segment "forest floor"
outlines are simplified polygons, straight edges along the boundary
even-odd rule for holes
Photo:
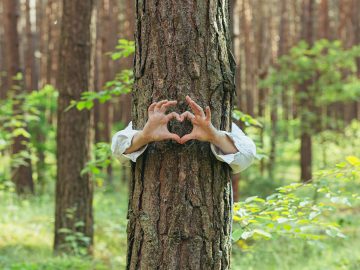
[[[54,206],[51,197],[45,195],[27,200],[19,200],[13,195],[1,195],[0,216],[0,270],[88,270],[125,269],[126,249],[126,217],[127,199],[125,187],[119,187],[116,191],[108,192],[100,188],[96,191],[94,200],[95,222],[95,242],[94,259],[90,259],[78,257],[69,257],[53,256],[52,249],[53,240]],[[244,251],[235,243],[233,247],[232,269],[237,270],[243,269],[270,270],[298,270],[342,269],[351,270],[360,269],[360,211],[345,213],[342,217],[347,238],[342,240],[330,239],[326,241],[309,243],[304,240],[284,239],[263,240],[259,243],[253,245],[252,251]]]
[[[61,256],[54,256],[52,251],[53,241],[54,214],[53,189],[49,186],[49,192],[26,199],[18,199],[16,195],[8,192],[0,191],[0,270],[96,270],[125,269],[126,257],[126,240],[127,184],[115,181],[115,186],[99,186],[95,188],[94,204],[95,226],[95,246],[93,258]],[[329,238],[320,242],[275,237],[270,240],[260,240],[254,243],[245,243],[251,249],[245,249],[241,242],[233,244],[232,270],[360,270],[360,206],[336,212],[332,218],[342,225],[342,230],[348,236],[344,239],[338,239]],[[292,141],[278,145],[276,181],[272,181],[259,173],[259,164],[250,167],[242,176],[246,181],[240,180],[241,199],[255,195],[264,197],[274,192],[276,187],[296,181],[299,174],[297,149],[299,149],[299,141]],[[314,149],[316,164],[314,164],[315,170],[333,166],[338,162],[343,161],[346,156],[359,153],[360,149],[360,140],[353,140],[354,132],[345,131],[340,138],[337,134],[331,136],[327,135],[328,142],[324,142],[324,136],[315,138]],[[113,172],[119,172],[117,164]],[[356,129],[359,135],[360,125]],[[121,178],[116,175],[115,179]]]

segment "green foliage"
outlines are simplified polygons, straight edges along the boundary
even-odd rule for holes
[[[89,110],[93,108],[95,100],[101,102],[99,103],[104,103],[111,100],[115,97],[124,94],[129,93],[133,84],[133,76],[131,70],[123,70],[116,75],[114,80],[107,82],[104,87],[104,90],[97,92],[90,92],[92,91],[83,92],[79,101],[72,100],[70,106],[65,110],[68,110],[75,107],[79,110],[87,109]]]
[[[29,165],[25,160],[29,160],[34,163],[38,157],[30,153],[36,153],[40,151],[50,153],[55,156],[55,142],[49,143],[50,140],[54,141],[55,131],[51,116],[55,114],[57,97],[58,93],[51,85],[47,85],[42,89],[19,95],[10,97],[0,102],[0,150],[10,155],[13,142],[16,137],[21,136],[27,139],[25,150],[13,155],[7,160],[5,156],[0,158],[5,163],[10,163],[10,166],[3,166],[4,172],[0,173],[0,183],[3,183],[0,188],[10,187],[10,183],[4,183],[10,181],[10,168],[15,168],[21,165]],[[39,140],[38,135],[42,135],[44,140]]]
[[[95,179],[98,186],[103,186],[104,171],[112,162],[113,158],[109,143],[101,142],[95,144],[93,158],[89,161],[81,172],[81,174],[89,173],[92,174]]]
[[[73,100],[67,110],[75,107],[79,110],[87,109],[89,110],[93,108],[95,100],[101,102],[99,103],[104,103],[108,101],[112,101],[116,97],[130,92],[133,84],[133,71],[125,69],[115,75],[115,78],[111,81],[106,82],[104,86],[102,91],[95,92],[87,91],[82,93],[80,100],[77,101]],[[114,61],[123,58],[127,57],[134,53],[135,49],[134,41],[129,41],[124,39],[120,39],[117,46],[115,51],[110,53],[111,57]]]
[[[78,221],[74,223],[74,227],[72,228],[61,228],[57,231],[61,234],[64,234],[65,240],[64,248],[69,249],[73,255],[78,256],[87,255],[87,249],[90,243],[90,237],[86,236],[82,231],[85,225],[83,221]],[[66,216],[69,221],[72,221],[76,219],[76,209],[77,208],[74,207],[66,209]]]
[[[94,200],[94,207],[95,223],[94,230],[95,238],[94,257],[74,256],[53,256],[53,232],[54,202],[52,193],[43,194],[26,200],[20,200],[12,194],[0,192],[0,253],[0,269],[8,270],[19,269],[60,270],[66,269],[79,270],[97,269],[95,270],[126,269],[126,243],[127,239],[126,228],[127,222],[126,217],[128,200],[126,183],[117,182],[114,190],[106,186],[95,189]],[[252,238],[234,243],[232,251],[232,269],[264,269],[291,270],[359,269],[360,263],[360,221],[358,208],[341,211],[334,216],[348,236],[346,239],[329,237],[323,241],[311,241],[300,239],[273,236],[268,241],[256,241],[252,243]],[[246,249],[245,244],[252,246],[251,250]],[[115,174],[120,171],[114,169]]]
[[[122,58],[125,58],[131,55],[135,52],[135,42],[124,39],[119,39],[116,48],[115,52],[110,53],[111,56],[113,60],[118,60]]]
[[[235,109],[234,108],[232,117],[237,120],[242,122],[247,126],[253,126],[257,127],[262,128],[263,126],[258,120],[254,118],[250,115],[244,113],[237,109]]]
[[[328,218],[331,212],[335,212],[340,206],[351,206],[353,202],[359,199],[360,194],[353,191],[354,186],[360,187],[360,159],[354,156],[348,156],[346,161],[338,164],[334,168],[317,172],[315,177],[311,182],[303,183],[294,183],[277,188],[277,192],[263,199],[257,196],[253,196],[234,204],[234,214],[233,219],[235,223],[233,234],[233,241],[255,239],[253,240],[265,239],[269,239],[275,236],[282,236],[296,238],[302,238],[310,240],[316,240],[323,239],[327,236],[344,238],[345,236],[341,231],[338,224]]]
[[[271,88],[281,92],[298,89],[297,94],[297,99],[301,100],[305,98],[309,95],[314,99],[316,105],[327,105],[339,101],[344,101],[357,100],[360,96],[360,82],[356,74],[356,58],[360,56],[360,46],[355,46],[349,49],[344,49],[340,41],[330,41],[324,39],[316,41],[311,48],[304,40],[290,50],[289,54],[282,56],[279,60],[277,65],[271,69],[266,79],[260,82],[260,88]],[[302,92],[301,85],[306,82],[310,93]]]

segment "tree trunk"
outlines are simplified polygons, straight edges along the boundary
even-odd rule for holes
[[[30,0],[26,0],[25,6],[26,10],[26,46],[25,69],[25,79],[27,91],[30,92],[38,89],[38,79],[36,71],[35,58],[35,44],[34,35],[32,29],[32,25],[30,17]]]
[[[256,76],[256,70],[255,66],[256,62],[255,48],[254,39],[254,32],[252,26],[253,20],[252,16],[252,12],[249,0],[243,0],[242,5],[243,13],[241,18],[242,20],[242,29],[244,37],[244,54],[245,76],[245,81],[246,111],[244,107],[243,110],[248,114],[252,115],[250,116],[255,116],[255,110],[254,112],[256,101],[256,92],[254,80]]]
[[[319,10],[319,18],[318,37],[321,38],[330,39],[330,28],[329,9],[328,0],[321,0]]]
[[[120,38],[124,38],[128,40],[134,40],[135,20],[135,5],[134,1],[124,0],[123,7],[121,11],[125,19],[121,22],[122,29],[121,27],[121,34]],[[120,100],[120,104],[114,108],[114,121],[120,121],[126,124],[131,120],[131,94],[121,95]],[[120,60],[120,69],[131,69],[133,66],[133,55],[128,57]]]
[[[7,83],[6,68],[6,55],[5,42],[5,38],[4,27],[6,18],[4,10],[4,4],[1,0],[0,5],[0,55],[0,100],[2,100],[6,98],[7,89],[8,89]]]
[[[105,0],[98,1],[98,14],[97,19],[99,23],[97,23],[98,31],[97,30],[99,40],[98,45],[99,49],[97,57],[97,63],[98,73],[96,81],[97,85],[96,87],[97,91],[102,91],[106,82],[111,81],[114,77],[114,62],[108,54],[109,52],[113,51],[117,43],[117,38],[114,38],[114,32],[106,30],[109,29],[115,28],[115,34],[117,29],[115,27],[114,22],[117,18],[113,11],[118,9],[115,1]],[[94,108],[95,142],[109,142],[111,134],[113,121],[114,111],[113,102],[107,102],[103,104],[96,102]],[[112,168],[111,164],[107,168],[107,176],[110,183],[112,182]]]
[[[311,137],[312,129],[311,121],[312,116],[309,117],[309,113],[314,113],[313,99],[312,97],[313,93],[311,91],[309,86],[311,83],[312,79],[305,82],[300,86],[302,93],[299,104],[301,109],[300,124],[301,134],[300,160],[301,172],[301,181],[309,181],[312,177],[312,135]],[[312,47],[314,40],[314,22],[315,0],[303,0],[302,21],[301,37]]]
[[[354,5],[352,17],[353,17],[354,27],[355,44],[360,44],[360,17],[358,16],[360,12],[360,1],[354,0],[352,1],[354,1],[353,5]],[[356,116],[359,121],[360,119],[360,101],[357,101],[356,104]],[[360,78],[360,57],[357,57],[356,61],[357,65],[357,76],[359,80]]]
[[[291,45],[290,41],[289,18],[289,1],[281,0],[280,17],[279,30],[279,34],[278,51],[277,56],[278,58],[288,53]],[[289,89],[284,89],[281,94],[282,103],[283,107],[283,119],[287,122],[289,122],[291,116],[290,97]],[[286,139],[288,139],[289,131],[287,127],[284,133]]]
[[[129,197],[127,269],[230,269],[232,206],[231,176],[229,166],[216,160],[210,150],[209,143],[193,141],[180,145],[171,141],[150,144],[145,152],[132,167],[132,179]],[[231,124],[231,107],[234,91],[234,62],[230,54],[231,45],[228,24],[228,1],[210,1],[208,5],[201,1],[192,0],[185,2],[170,2],[137,1],[137,14],[135,68],[135,80],[132,109],[134,128],[142,129],[147,119],[147,108],[152,102],[167,98],[179,100],[176,111],[180,113],[188,109],[184,98],[188,94],[202,106],[210,105],[213,115],[212,120],[216,128],[229,131]],[[184,124],[172,122],[169,129],[181,135],[190,132],[192,125],[188,122]]]
[[[56,194],[55,233],[54,247],[56,251],[63,251],[67,252],[72,251],[65,238],[66,234],[58,230],[65,227],[75,232],[80,232],[91,239],[88,248],[90,252],[93,236],[93,223],[92,204],[93,186],[88,174],[81,172],[89,158],[89,142],[90,110],[77,111],[75,108],[65,111],[71,100],[78,100],[82,92],[89,90],[91,46],[90,26],[93,1],[81,1],[63,0],[63,13],[60,44],[58,84],[59,84],[57,145],[57,171]],[[82,246],[87,246],[82,242],[78,242]],[[73,215],[68,214],[73,211]]]
[[[7,69],[8,85],[13,93],[14,97],[20,95],[24,90],[23,78],[13,79],[18,73],[23,74],[20,65],[19,42],[19,37],[17,29],[18,9],[19,1],[9,0],[3,1],[4,7],[4,12],[6,17],[5,22],[6,51],[7,59]],[[31,159],[25,158],[26,165],[17,165],[12,168],[12,181],[15,183],[17,194],[27,193],[34,193],[34,185],[32,176]],[[21,153],[28,151],[27,146],[28,140],[21,135],[14,138],[12,149],[12,154],[13,158],[21,158]],[[20,99],[13,105],[14,115],[21,118],[22,111],[21,106],[22,100]]]
[[[107,53],[113,50],[115,46],[109,33],[112,33],[106,30],[111,28],[111,12],[112,6],[110,6],[110,0],[102,0],[98,2],[98,15],[100,31],[98,32],[99,36],[99,45],[100,55],[98,59],[99,70],[98,81],[98,87],[97,87],[99,91],[103,90],[105,83],[113,78],[113,74],[112,61]],[[112,122],[112,105],[110,101],[106,103],[102,104],[97,103],[95,106],[95,110],[97,111],[95,115],[95,142],[109,142],[110,138]]]

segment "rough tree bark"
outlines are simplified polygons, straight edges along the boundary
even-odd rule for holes
[[[89,248],[89,252],[92,243],[93,233],[92,196],[93,192],[92,183],[88,174],[80,174],[88,160],[89,152],[89,139],[90,113],[88,110],[78,111],[74,108],[66,111],[65,110],[69,105],[71,100],[78,100],[82,92],[89,90],[89,84],[91,49],[90,25],[93,1],[81,1],[63,0],[63,16],[62,20],[61,33],[58,82],[59,87],[58,110],[57,153],[56,211],[55,216],[55,236],[54,247],[56,251],[71,251],[65,240],[66,234],[58,232],[62,228],[67,228],[74,231],[80,232],[91,239]],[[84,226],[77,226],[78,222],[82,222]],[[73,212],[73,216],[69,215],[69,212]]]
[[[132,168],[132,179],[129,197],[127,269],[230,269],[232,208],[232,198],[230,169],[227,165],[216,160],[212,154],[208,143],[192,141],[183,146],[167,140],[167,142],[152,143]],[[137,1],[136,11],[137,15],[135,40],[136,44],[135,65],[135,81],[132,110],[134,127],[138,129],[143,128],[147,118],[147,108],[151,103],[165,98],[178,100],[177,112],[182,112],[188,109],[185,100],[187,93],[202,106],[210,105],[213,114],[212,119],[215,127],[228,131],[231,126],[231,107],[234,90],[234,71],[235,65],[230,53],[231,44],[228,22],[228,1],[180,1]],[[169,126],[170,130],[181,135],[192,130],[189,122],[182,124],[173,121]]]
[[[24,84],[23,79],[13,79],[16,75],[22,72],[20,64],[19,41],[19,35],[17,29],[18,10],[19,4],[17,0],[7,0],[3,2],[5,17],[5,26],[6,48],[8,85],[14,96],[21,94],[24,90]],[[29,159],[25,159],[26,165],[18,165],[12,168],[12,181],[15,183],[17,194],[27,193],[34,193],[34,185],[32,175],[31,161]],[[21,135],[14,138],[12,149],[12,155],[17,156],[24,151],[27,151],[27,139]],[[22,113],[21,108],[21,100],[19,99],[14,104],[13,108],[15,116],[21,116]]]

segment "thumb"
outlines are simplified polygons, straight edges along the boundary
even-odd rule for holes
[[[189,133],[191,134],[187,134],[182,137],[181,138],[181,142],[179,143],[183,144],[190,140],[191,140],[195,138],[193,133]]]
[[[172,139],[178,142],[179,143],[181,143],[181,139],[177,134],[173,133],[170,133],[170,132],[166,135],[166,139]]]

